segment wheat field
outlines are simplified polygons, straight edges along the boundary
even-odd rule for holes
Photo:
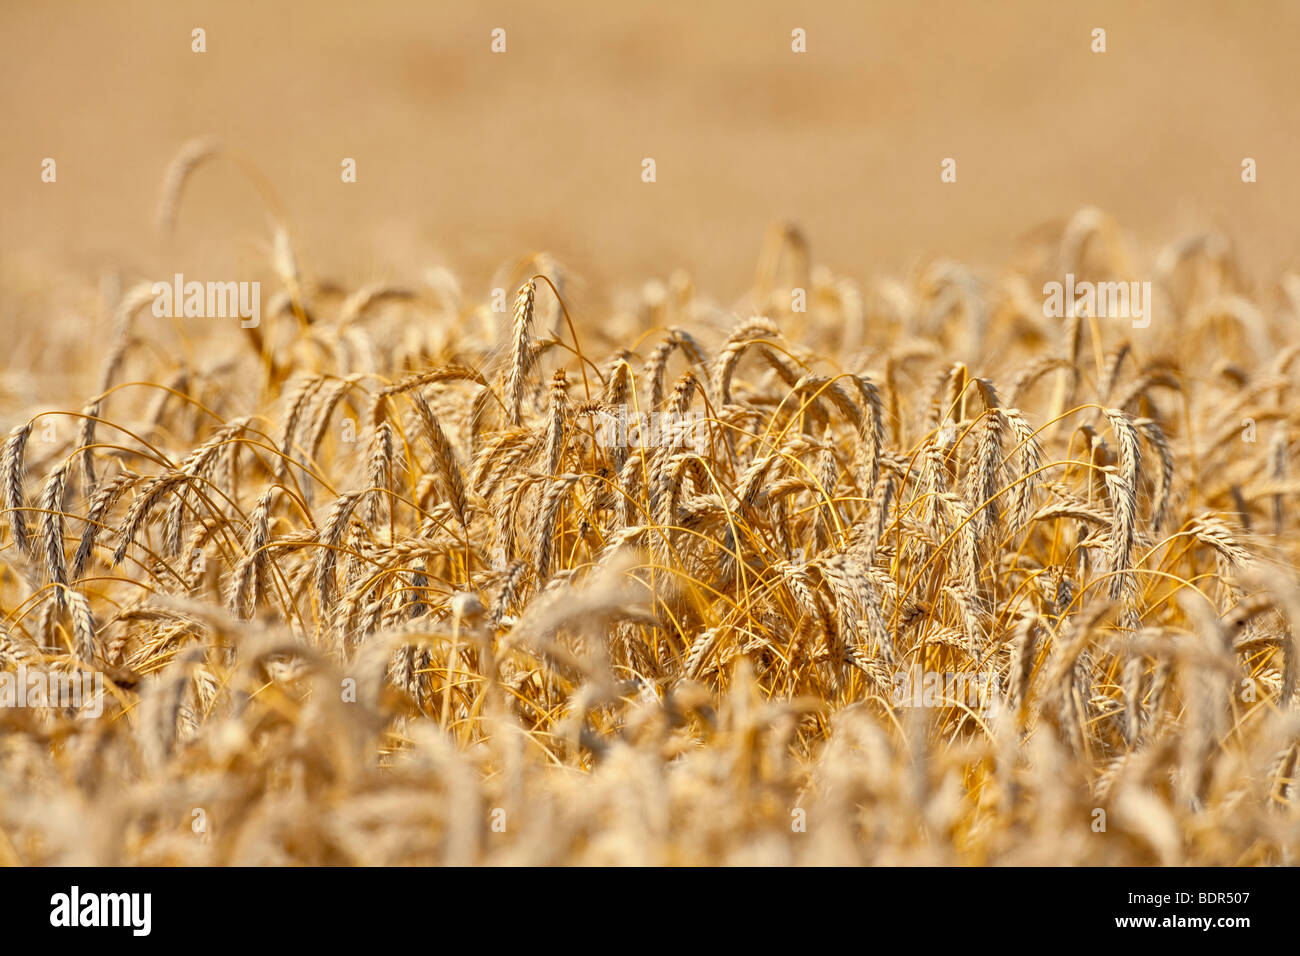
[[[750,291],[723,305],[681,270],[602,314],[572,314],[569,270],[552,254],[527,251],[500,270],[491,298],[469,294],[446,268],[354,288],[316,270],[273,209],[259,260],[261,322],[156,318],[153,282],[128,274],[82,285],[85,310],[101,317],[92,389],[14,418],[0,457],[4,533],[0,661],[7,672],[100,675],[102,716],[71,706],[0,708],[0,861],[23,864],[1294,864],[1300,851],[1297,530],[1293,456],[1300,349],[1289,341],[1300,293],[1292,273],[1264,288],[1245,280],[1230,237],[1208,232],[1141,249],[1105,213],[1087,207],[1039,237],[1031,253],[993,273],[937,258],[862,285],[818,262],[799,228],[779,222],[766,234]],[[1159,320],[1146,325],[1078,310],[1045,318],[1041,288],[1064,273],[1100,282],[1152,279]],[[219,145],[201,140],[183,148],[161,184],[159,233],[175,230],[195,169],[223,159]],[[52,321],[51,341],[85,334]]]

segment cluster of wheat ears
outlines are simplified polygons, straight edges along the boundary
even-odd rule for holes
[[[1300,279],[1251,294],[1225,241],[1212,235],[1172,245],[1153,260],[1157,316],[1147,329],[1098,315],[1045,319],[1038,288],[1063,274],[1126,279],[1138,274],[1111,222],[1085,209],[996,279],[939,260],[865,290],[814,265],[797,230],[774,228],[746,299],[720,309],[678,272],[602,320],[570,314],[564,269],[544,255],[506,269],[514,310],[468,301],[443,269],[415,288],[373,284],[352,294],[300,271],[287,231],[278,230],[268,272],[279,279],[260,328],[208,322],[198,359],[149,344],[177,330],[151,314],[148,281],[116,296],[112,342],[90,401],[20,421],[2,446],[4,669],[103,675],[102,716],[57,706],[0,709],[0,861],[43,864],[742,863],[1289,863],[1299,854],[1298,743],[1294,482],[1288,478],[1300,350],[1286,345]],[[600,419],[645,411],[694,420],[698,427],[612,442]],[[977,680],[982,697],[916,701],[898,692],[933,674]],[[164,192],[167,219],[201,150],[185,155]],[[54,420],[58,441],[34,440]]]

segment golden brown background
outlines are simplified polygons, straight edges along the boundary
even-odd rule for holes
[[[940,253],[987,266],[999,263],[1040,226],[1091,202],[1114,214],[1141,246],[1206,227],[1226,230],[1258,272],[1291,265],[1296,254],[1298,76],[1295,54],[1300,14],[1298,2],[772,2],[330,3],[5,3],[0,10],[0,97],[6,146],[0,157],[0,247],[12,312],[14,275],[47,263],[82,271],[91,285],[106,266],[142,273],[200,259],[210,266],[254,255],[267,236],[265,207],[230,163],[201,168],[184,196],[176,247],[166,254],[152,227],[162,172],[185,139],[210,132],[247,155],[275,187],[308,269],[355,283],[441,262],[460,274],[470,295],[485,296],[492,270],[520,254],[544,248],[575,273],[588,302],[684,266],[723,302],[741,293],[751,278],[765,227],[780,217],[796,221],[811,239],[814,258],[859,279],[898,270],[919,255]],[[1240,183],[1242,156],[1259,160],[1259,183]],[[940,184],[939,162],[958,159],[958,184]],[[1090,30],[1107,28],[1109,53],[1090,53]],[[340,159],[358,160],[358,184],[340,183]],[[489,52],[489,32],[508,29],[508,54]],[[790,53],[790,30],[807,29],[808,54]],[[40,161],[58,160],[58,184],[40,183]],[[206,28],[208,53],[190,53],[190,30]],[[658,183],[639,181],[645,155],[658,160]]]

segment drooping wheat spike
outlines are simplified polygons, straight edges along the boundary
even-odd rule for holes
[[[1182,387],[1177,379],[1167,373],[1161,372],[1145,374],[1120,393],[1119,398],[1114,402],[1113,407],[1127,411],[1136,407],[1141,399],[1152,389],[1156,387],[1161,387],[1178,390]]]
[[[670,481],[667,472],[670,462],[686,444],[690,434],[689,424],[685,418],[697,385],[695,374],[688,370],[676,382],[666,410],[661,415],[657,434],[653,436],[655,445],[650,462],[649,488],[651,496],[650,508],[653,513]]]
[[[1006,404],[1010,406],[1019,406],[1027,391],[1045,376],[1056,370],[1068,367],[1068,360],[1057,356],[1049,356],[1037,359],[1023,368],[1013,381],[1011,386],[1006,395]]]
[[[1155,450],[1160,470],[1156,485],[1154,506],[1151,517],[1151,527],[1157,531],[1162,530],[1167,522],[1175,465],[1171,447],[1163,429],[1154,420],[1142,418],[1135,421],[1135,425],[1151,447]]]
[[[345,300],[340,311],[340,321],[347,326],[363,318],[366,312],[375,305],[387,302],[400,302],[409,301],[415,298],[415,293],[409,289],[381,282],[367,284],[356,291]]]
[[[471,458],[478,455],[482,442],[482,434],[492,418],[488,413],[490,409],[501,403],[494,389],[483,387],[477,393],[466,414],[465,428],[468,432],[468,445]]]
[[[92,494],[97,482],[94,461],[94,453],[91,447],[95,440],[97,419],[102,412],[102,402],[94,401],[82,407],[82,417],[79,429],[78,447],[82,450],[79,456],[82,464],[82,485],[87,495]]]
[[[895,484],[892,477],[887,477],[882,481],[878,481],[872,498],[870,510],[852,529],[849,549],[855,556],[862,566],[869,568],[875,564],[877,552],[885,533],[895,492]]]
[[[1098,395],[1103,402],[1110,400],[1125,359],[1131,352],[1131,344],[1126,341],[1108,355],[1104,376],[1098,386]]]
[[[487,500],[494,496],[504,480],[526,461],[533,457],[540,441],[535,430],[519,428],[503,432],[481,450],[471,468],[471,485]]]
[[[523,561],[516,561],[502,575],[499,591],[497,597],[493,603],[489,619],[493,628],[499,627],[503,617],[507,614],[518,598],[520,585],[528,564]]]
[[[975,521],[977,535],[982,537],[995,527],[998,519],[998,505],[995,497],[1002,483],[1003,446],[1006,432],[1005,418],[997,407],[987,410],[975,427],[976,447],[967,478],[966,497],[972,507],[977,509]]]
[[[717,644],[720,636],[720,629],[716,627],[703,629],[690,646],[683,664],[683,676],[689,679],[695,679],[699,676],[704,663]]]
[[[569,413],[569,405],[567,393],[567,375],[563,369],[559,369],[554,374],[550,388],[549,405],[546,432],[543,444],[543,454],[542,469],[545,474],[554,475],[558,472],[563,455],[565,435],[565,423]]]
[[[1251,555],[1237,540],[1230,527],[1223,519],[1213,515],[1207,514],[1196,517],[1188,526],[1188,533],[1201,543],[1211,548],[1223,562],[1226,574],[1226,569],[1245,567],[1252,563]]]
[[[148,523],[152,513],[162,499],[170,492],[179,491],[190,478],[178,470],[169,472],[152,478],[147,481],[128,509],[119,532],[119,541],[112,558],[112,565],[116,566],[121,564],[131,546]]]
[[[79,580],[86,568],[87,563],[93,551],[99,534],[103,530],[107,515],[125,493],[142,479],[132,471],[125,471],[98,485],[91,497],[84,520],[85,525],[71,566],[70,575],[73,581]]]
[[[14,544],[23,552],[28,548],[28,541],[25,493],[25,449],[33,424],[31,420],[15,428],[10,434],[0,455],[0,489]]]
[[[181,461],[176,470],[185,475],[195,477],[210,477],[217,465],[222,454],[228,451],[227,446],[241,435],[253,422],[253,416],[244,416],[230,421],[215,431],[209,439],[200,445]]]
[[[681,422],[685,417],[700,382],[694,374],[689,370],[681,375],[675,384],[667,405],[667,413],[669,422],[675,424]]]
[[[114,326],[108,351],[102,367],[98,384],[98,390],[100,394],[108,391],[123,363],[132,339],[132,326],[134,317],[139,310],[156,299],[153,282],[140,282],[125,293],[114,310]],[[90,443],[82,441],[83,445]],[[96,408],[100,407],[96,401]]]
[[[847,659],[858,665],[860,623],[866,623],[874,647],[872,651],[888,666],[894,665],[896,655],[885,624],[878,597],[874,593],[867,578],[848,555],[838,552],[821,565],[823,576],[829,586],[836,605],[839,636]],[[859,666],[870,676],[874,676],[872,668]]]
[[[1103,410],[1109,420],[1119,448],[1119,468],[1124,481],[1133,488],[1137,487],[1141,466],[1141,453],[1138,432],[1133,422],[1123,411],[1113,408]]]
[[[950,547],[951,565],[964,586],[972,592],[977,592],[979,588],[979,539],[971,512],[962,497],[950,491],[935,496],[934,501],[937,515],[941,515],[947,527],[945,537],[951,534],[956,538]]]
[[[1110,596],[1114,601],[1120,599],[1131,582],[1132,574],[1128,571],[1135,535],[1137,508],[1136,493],[1121,471],[1113,467],[1105,467],[1102,472],[1112,510],[1112,521],[1105,547],[1108,558],[1107,568],[1112,573],[1108,589]]]
[[[309,439],[305,447],[308,461],[314,460],[318,457],[325,435],[334,412],[340,402],[363,376],[355,375],[331,382],[320,390],[311,414],[311,423],[308,429]],[[307,483],[305,491],[310,492],[311,484]]]
[[[388,497],[392,487],[392,476],[394,456],[394,441],[392,423],[383,420],[373,431],[367,463],[367,484],[369,491],[366,513],[368,523],[374,525],[390,513],[392,505]]]
[[[605,385],[601,397],[602,403],[607,406],[626,406],[632,387],[631,353],[620,349],[604,368]]]
[[[234,569],[228,607],[233,614],[244,619],[251,617],[259,596],[259,582],[269,562],[268,546],[270,539],[270,514],[278,488],[272,485],[264,491],[257,501],[249,517],[249,530],[244,546],[244,553]]]
[[[313,577],[318,599],[322,609],[322,617],[333,607],[337,585],[335,573],[339,552],[347,535],[351,518],[356,508],[367,494],[364,490],[342,494],[334,502],[324,524],[319,531],[318,539],[321,546],[318,550]]]
[[[532,522],[532,533],[534,544],[534,567],[539,582],[545,582],[550,574],[550,562],[556,543],[556,527],[560,510],[570,490],[583,476],[579,474],[556,475],[549,479],[543,493],[539,498]]]
[[[769,318],[762,316],[754,316],[737,326],[729,336],[714,363],[712,373],[714,389],[721,406],[731,404],[731,382],[736,367],[745,349],[751,344],[762,339],[778,339],[780,334],[776,324]]]
[[[108,350],[100,375],[97,397],[83,407],[78,444],[81,454],[84,492],[90,494],[96,483],[93,447],[98,421],[104,413],[105,397],[125,359],[126,354],[132,343],[132,330],[135,313],[156,298],[153,283],[143,282],[131,288],[117,303],[113,311],[114,325]],[[165,391],[159,399],[167,397]]]
[[[620,355],[606,375],[606,384],[602,397],[602,428],[607,440],[603,443],[615,474],[621,470],[627,459],[627,444],[626,425],[629,413],[629,398],[632,393],[632,369],[625,356]],[[614,434],[608,434],[612,428]]]
[[[172,497],[163,515],[161,553],[168,557],[174,557],[180,554],[185,522],[185,512],[189,504],[186,488],[182,486]]]
[[[94,616],[88,598],[79,591],[67,589],[66,596],[73,628],[74,651],[78,659],[89,664],[94,662],[96,629]],[[61,587],[56,590],[62,591],[65,589]]]
[[[655,348],[643,369],[647,380],[647,408],[654,411],[661,407],[664,391],[664,383],[668,361],[678,344],[672,333]]]
[[[499,498],[494,504],[492,513],[494,530],[493,545],[493,565],[499,568],[505,567],[514,560],[515,542],[517,531],[517,519],[524,495],[535,477],[524,471],[519,471],[511,474],[504,480]]]
[[[468,510],[463,473],[455,451],[424,396],[418,390],[411,393],[411,398],[420,420],[425,435],[429,441],[435,470],[454,513],[463,528],[468,527]]]
[[[933,389],[928,405],[928,422],[932,427],[938,428],[945,419],[960,421],[963,417],[966,386],[969,380],[968,369],[964,363],[956,362],[938,372],[933,379]]]
[[[1110,591],[1112,599],[1118,599],[1132,580],[1128,570],[1137,529],[1137,488],[1140,475],[1141,459],[1138,431],[1126,414],[1116,408],[1102,410],[1109,420],[1119,448],[1117,474],[1107,471],[1105,475],[1106,484],[1111,497],[1115,518],[1110,537],[1110,570],[1118,572],[1111,580]]]
[[[641,516],[639,508],[645,506],[645,489],[643,483],[645,471],[645,449],[639,448],[629,455],[618,474],[617,481],[620,520],[623,528],[637,525]]]
[[[877,386],[864,376],[854,375],[853,379],[863,403],[864,411],[859,422],[855,469],[860,490],[865,494],[872,494],[879,479],[880,459],[885,447],[884,420],[884,405]]]
[[[310,323],[304,297],[304,290],[302,276],[292,238],[288,229],[282,221],[274,224],[271,264],[278,277],[289,294],[294,313],[303,325]],[[254,344],[261,345],[260,331],[255,328],[244,327],[253,337]]]
[[[692,335],[679,328],[672,328],[664,341],[657,346],[646,363],[644,369],[648,383],[648,409],[653,411],[660,409],[663,403],[667,366],[673,351],[680,348],[702,374],[708,375],[707,360],[703,351]]]
[[[188,455],[176,468],[176,474],[186,480],[181,482],[164,516],[162,550],[165,555],[174,556],[180,553],[186,512],[195,511],[204,485],[212,480],[224,456],[228,463],[227,476],[237,463],[238,439],[252,422],[252,417],[241,417],[231,421],[220,428],[205,442]],[[235,492],[233,480],[227,477],[226,484],[232,494]],[[214,505],[220,510],[220,498]]]
[[[819,452],[814,474],[817,486],[818,506],[816,530],[817,550],[822,551],[829,545],[833,534],[842,526],[835,503],[835,489],[839,479],[839,465],[833,447],[828,445]]]
[[[156,222],[159,233],[169,238],[174,230],[180,200],[184,187],[190,176],[200,165],[220,152],[220,144],[213,138],[205,137],[191,140],[184,144],[167,169],[164,178],[156,214]]]
[[[533,356],[534,317],[536,289],[535,279],[528,279],[518,291],[513,312],[510,363],[507,370],[505,386],[507,416],[509,424],[517,426],[521,424],[524,389],[532,370]]]
[[[411,375],[383,389],[382,394],[386,396],[405,394],[414,390],[418,390],[430,385],[455,381],[468,381],[483,385],[488,385],[481,373],[465,365],[451,363]]]
[[[948,492],[951,484],[948,466],[948,454],[955,436],[955,431],[950,420],[945,422],[925,445],[921,460],[921,471],[925,489],[934,497]],[[928,506],[932,511],[935,506],[931,501]]]
[[[1013,408],[1003,408],[998,411],[1008,421],[1016,447],[1016,453],[1019,467],[1015,489],[1013,521],[1015,531],[1019,531],[1027,525],[1036,502],[1035,492],[1042,480],[1039,471],[1042,465],[1042,450],[1035,431],[1020,410]]]
[[[57,608],[62,611],[69,582],[63,539],[65,525],[63,512],[66,475],[71,459],[64,461],[51,473],[44,486],[39,501],[40,519],[40,550],[47,582],[54,584],[54,596]]]
[[[1014,627],[1010,650],[1011,661],[1009,676],[1007,702],[1012,709],[1023,715],[1028,705],[1030,685],[1035,658],[1039,628],[1038,619],[1029,613],[1021,617]]]
[[[84,490],[87,495],[92,491],[96,482],[94,466],[94,443],[98,420],[103,414],[106,397],[132,343],[132,327],[135,314],[141,308],[155,299],[154,283],[142,282],[133,287],[118,300],[113,310],[113,327],[108,349],[100,374],[97,396],[83,407],[78,444],[81,456]]]
[[[285,480],[288,474],[291,461],[297,460],[294,445],[304,414],[326,381],[323,376],[308,376],[303,378],[287,394],[284,421],[279,440],[279,447],[283,456],[276,461],[275,472],[275,479],[281,482]]]
[[[687,329],[680,327],[674,327],[673,333],[678,345],[694,367],[693,372],[697,379],[697,386],[704,394],[709,395],[710,362],[706,352],[695,337]]]

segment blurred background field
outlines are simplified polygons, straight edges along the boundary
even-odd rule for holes
[[[812,3],[492,2],[141,3],[129,1],[0,5],[0,104],[7,146],[0,154],[0,249],[5,271],[0,307],[11,322],[28,290],[12,278],[67,267],[92,277],[108,267],[144,274],[189,263],[215,273],[263,256],[266,210],[232,164],[202,169],[186,194],[175,245],[163,250],[151,219],[163,171],[183,141],[209,133],[244,153],[274,187],[307,267],[354,284],[443,263],[463,279],[467,294],[486,296],[493,271],[519,254],[547,249],[577,277],[572,293],[594,313],[617,292],[681,266],[722,300],[747,288],[767,224],[793,219],[811,240],[815,259],[858,279],[898,271],[920,256],[939,254],[976,265],[999,266],[1034,238],[1034,231],[1092,203],[1113,215],[1139,244],[1213,227],[1233,235],[1251,268],[1265,275],[1295,263],[1299,160],[1294,146],[1300,77],[1293,66],[1300,5],[1289,2],[822,2]],[[1242,156],[1259,161],[1259,183],[1240,182]],[[957,158],[958,184],[940,184],[939,162]],[[340,160],[357,158],[359,183],[340,183]],[[658,163],[658,183],[640,182],[640,161],[650,155]],[[57,186],[40,182],[41,158],[58,160]],[[508,30],[508,53],[489,52],[490,30]],[[1108,53],[1090,53],[1090,30],[1107,29]],[[790,30],[807,30],[808,54],[790,53]],[[207,29],[207,53],[190,53],[190,30]]]

